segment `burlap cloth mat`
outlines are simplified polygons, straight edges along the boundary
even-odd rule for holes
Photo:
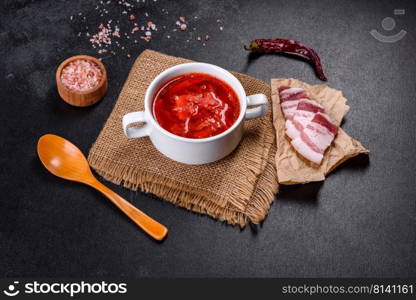
[[[169,56],[146,49],[137,59],[132,68],[111,114],[90,151],[88,160],[92,168],[107,180],[134,190],[140,189],[158,196],[176,205],[234,224],[245,226],[247,222],[260,223],[265,217],[278,189],[274,158],[276,153],[275,135],[272,122],[271,106],[268,114],[260,119],[245,121],[245,134],[238,148],[226,158],[214,163],[197,166],[189,166],[172,161],[161,154],[155,149],[148,138],[129,139],[125,137],[121,124],[122,116],[126,113],[145,109],[143,102],[146,89],[151,82],[159,73],[172,66],[190,61],[185,59]],[[249,76],[232,72],[240,81],[248,94],[264,93],[271,102],[270,85]]]

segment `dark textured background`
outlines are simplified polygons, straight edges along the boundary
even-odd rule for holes
[[[299,276],[416,276],[415,141],[416,114],[415,1],[196,1],[148,0],[133,9],[142,22],[145,11],[160,28],[151,42],[130,43],[123,54],[104,56],[110,83],[108,94],[97,106],[81,109],[71,107],[60,100],[55,87],[54,76],[58,64],[67,57],[81,53],[97,55],[84,35],[77,37],[78,32],[95,32],[99,23],[111,19],[122,19],[121,28],[129,22],[115,3],[107,16],[100,17],[95,9],[96,1],[1,1],[0,30],[0,135],[0,276]],[[331,86],[343,91],[351,108],[342,127],[372,151],[370,159],[359,157],[344,164],[324,182],[282,188],[262,226],[241,230],[173,206],[154,197],[106,183],[125,198],[169,227],[171,233],[162,244],[152,241],[101,195],[88,187],[54,177],[41,166],[35,151],[38,138],[44,133],[55,133],[71,140],[87,153],[112,109],[135,57],[146,48],[217,65],[269,81],[272,77],[294,77],[312,84],[320,84],[309,64],[294,59],[273,55],[249,59],[241,43],[260,37],[283,37],[300,40],[316,49],[321,56]],[[402,28],[408,31],[404,39],[394,44],[381,43],[371,37],[369,31],[376,27],[382,34],[381,20],[390,15],[398,22],[393,34]],[[160,26],[172,29],[177,18],[182,15],[191,18],[198,16],[190,25],[198,33],[212,35],[205,48],[192,31],[169,33]],[[393,16],[395,8],[406,8],[406,16]],[[219,31],[218,19],[222,20],[223,32]]]

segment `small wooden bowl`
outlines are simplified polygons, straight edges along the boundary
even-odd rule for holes
[[[106,69],[105,68],[101,61],[91,56],[83,55],[78,55],[69,58],[62,62],[59,66],[56,73],[56,81],[58,92],[62,99],[69,104],[75,106],[80,107],[84,107],[92,105],[96,103],[103,98],[107,91],[108,86]],[[96,64],[101,70],[103,75],[100,82],[97,87],[84,91],[76,91],[68,89],[61,81],[61,73],[63,68],[69,63],[78,59],[83,59],[88,60]]]

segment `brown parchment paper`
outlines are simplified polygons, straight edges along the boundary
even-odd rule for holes
[[[290,138],[285,135],[285,119],[280,106],[280,99],[278,89],[281,86],[299,87],[305,89],[309,97],[315,100],[324,107],[326,112],[333,121],[339,126],[343,118],[348,111],[350,107],[346,104],[347,100],[342,94],[342,92],[324,85],[311,85],[292,78],[290,79],[272,79],[271,84],[271,88],[273,108],[273,121],[276,132],[277,150],[275,157],[278,181],[281,184],[294,184],[305,183],[324,180],[326,175],[342,163],[348,159],[362,153],[369,154],[368,150],[362,146],[360,142],[352,138],[344,131],[340,128],[336,137],[333,143],[325,153],[323,161],[319,166],[307,160],[295,151],[290,142]]]

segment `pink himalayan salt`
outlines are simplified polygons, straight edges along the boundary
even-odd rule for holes
[[[103,75],[101,70],[97,64],[91,61],[84,59],[77,59],[67,64],[62,70],[61,75],[61,81],[65,87],[71,90],[81,92],[96,88],[99,84],[101,80]]]

